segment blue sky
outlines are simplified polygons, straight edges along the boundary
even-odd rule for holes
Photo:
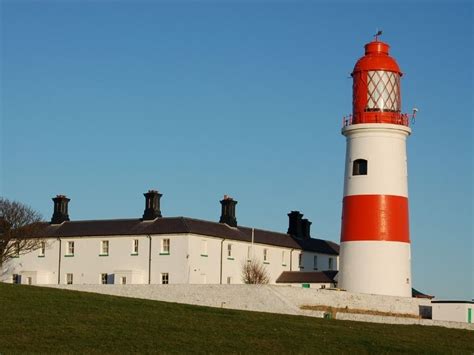
[[[52,213],[52,196],[61,193],[71,197],[70,216],[72,220],[140,217],[144,207],[143,191],[153,188],[163,192],[162,211],[165,216],[184,216],[217,221],[221,212],[219,201],[225,193],[237,199],[238,224],[285,232],[289,210],[299,210],[312,221],[312,236],[339,241],[345,146],[344,138],[340,133],[342,116],[351,113],[351,70],[377,29],[384,29],[383,40],[391,44],[391,53],[402,67],[402,103],[405,113],[417,106],[420,110],[408,144],[411,237],[414,287],[441,298],[473,299],[473,108],[473,9],[470,2],[358,2],[224,2],[40,1],[1,1],[1,195],[29,204],[49,219]]]

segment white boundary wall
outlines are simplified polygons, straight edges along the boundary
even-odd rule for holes
[[[422,299],[386,296],[361,294],[338,291],[300,288],[288,286],[264,285],[186,285],[53,285],[49,287],[129,297],[214,307],[274,313],[323,317],[324,311],[306,311],[299,308],[304,305],[320,305],[343,308],[368,310],[404,314],[419,315],[419,305],[431,305],[430,299]],[[345,313],[338,312],[336,317],[337,319],[396,324],[411,324],[430,325],[474,330],[474,324],[399,317],[393,317]]]

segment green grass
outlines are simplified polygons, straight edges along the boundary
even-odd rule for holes
[[[95,353],[165,352],[238,353],[316,353],[321,352],[368,353],[408,352],[417,353],[474,353],[474,332],[436,327],[374,324],[262,313],[238,311],[118,297],[29,286],[0,284],[0,354],[35,352],[49,353],[68,352]]]

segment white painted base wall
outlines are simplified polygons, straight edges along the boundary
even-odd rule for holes
[[[338,275],[338,287],[346,290],[350,292],[372,294],[408,297],[412,296],[411,275],[411,267],[410,244],[401,242],[359,241],[341,242],[340,253],[340,257],[344,262],[340,264],[340,269]]]
[[[338,291],[271,285],[51,285],[50,287],[146,299],[199,305],[215,307],[264,312],[322,317],[323,311],[304,311],[300,307],[304,305],[323,305],[341,308],[361,309],[404,314],[418,315],[420,305],[426,306],[431,304],[429,299],[421,299],[361,294]],[[429,320],[413,318],[389,317],[361,314],[338,313],[336,319],[345,319],[359,321],[398,324],[410,324],[431,325],[474,330],[474,324]]]

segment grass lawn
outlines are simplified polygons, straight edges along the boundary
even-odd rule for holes
[[[155,352],[271,353],[364,352],[378,353],[399,352],[426,353],[474,353],[474,331],[406,325],[388,325],[321,319],[306,317],[239,311],[126,298],[29,286],[0,284],[0,354],[35,352],[49,353],[54,352],[106,353]]]

